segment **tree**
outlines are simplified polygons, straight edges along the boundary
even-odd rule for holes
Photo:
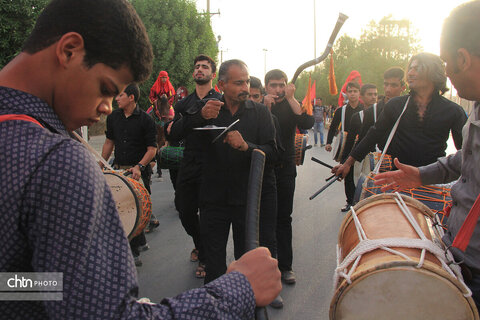
[[[194,87],[192,76],[193,70],[193,59],[200,53],[206,54],[215,59],[218,52],[216,41],[210,23],[210,17],[197,12],[194,2],[187,0],[131,0],[132,3],[145,25],[152,45],[155,58],[153,71],[150,78],[140,86],[141,92],[140,106],[145,108],[149,105],[148,98],[151,87],[157,78],[158,74],[161,70],[167,71],[174,87],[186,86],[190,93]]]
[[[32,29],[39,14],[50,0],[0,0],[0,69],[18,54],[21,50],[23,44]]]
[[[334,45],[334,63],[337,86],[339,91],[352,69],[361,72],[363,83],[372,83],[377,86],[379,94],[383,94],[383,72],[390,67],[395,66],[405,67],[410,57],[422,49],[416,36],[417,32],[412,27],[408,20],[392,20],[390,15],[377,22],[371,21],[363,31],[360,39],[355,39],[345,35],[339,38]],[[337,105],[338,95],[334,96],[329,95],[328,80],[328,75],[330,63],[330,59],[326,59],[323,63],[317,66],[312,73],[312,81],[316,79],[316,87],[317,97],[322,97],[324,104]],[[303,99],[308,81],[308,74],[302,73],[296,83],[297,88],[296,95],[297,99]]]

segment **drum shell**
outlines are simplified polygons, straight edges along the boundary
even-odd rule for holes
[[[307,146],[308,136],[303,134],[296,134],[295,137],[295,164],[298,166],[303,165],[307,148]]]
[[[126,177],[118,172],[106,171],[104,175],[112,193],[121,222],[126,235],[129,240],[141,233],[146,226],[150,218],[152,210],[151,198],[144,186],[133,179]]]
[[[159,164],[160,168],[165,169],[177,169],[181,166],[180,165],[183,158],[184,147],[165,146],[167,147],[164,147],[160,148],[159,153]]]
[[[423,268],[417,268],[421,253],[421,249],[409,248],[391,248],[397,250],[410,257],[413,261],[408,261],[399,256],[381,249],[376,249],[362,255],[356,269],[351,276],[351,285],[344,280],[337,282],[330,308],[330,319],[478,319],[478,313],[472,298],[465,298],[466,291],[459,281],[444,270],[440,261],[431,253],[426,253]],[[401,238],[420,239],[395,202],[393,194],[382,194],[373,196],[357,204],[354,209],[368,239]],[[440,237],[432,227],[433,214],[425,205],[410,197],[402,196],[426,237],[435,243],[442,245]],[[345,217],[340,228],[338,243],[341,251],[340,262],[355,248],[359,241],[357,231],[350,211]],[[449,307],[444,299],[453,302]]]

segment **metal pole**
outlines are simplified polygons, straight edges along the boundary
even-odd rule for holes
[[[313,0],[313,12],[314,18],[313,16],[314,30],[314,58],[318,57],[317,56],[316,51],[316,0]]]
[[[264,48],[263,50],[264,52],[264,77],[266,73],[266,54],[268,50]]]
[[[210,0],[207,0],[207,15],[210,16]]]

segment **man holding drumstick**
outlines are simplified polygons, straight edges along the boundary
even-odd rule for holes
[[[418,168],[400,163],[398,159],[394,160],[397,171],[383,173],[376,176],[376,184],[387,184],[381,190],[411,188],[427,184],[442,183],[457,180],[451,191],[453,203],[447,223],[447,230],[443,238],[446,245],[451,246],[480,192],[480,96],[480,1],[476,0],[462,5],[453,10],[450,16],[445,20],[441,38],[441,57],[446,64],[446,73],[455,87],[459,96],[465,99],[477,101],[463,130],[463,145],[462,149],[429,165]],[[466,283],[473,293],[473,297],[478,309],[480,305],[480,225],[475,220],[475,227],[465,252],[450,246],[452,253],[457,261],[464,261],[462,271]],[[479,211],[477,206],[471,213]]]
[[[42,13],[21,52],[0,71],[0,163],[1,187],[0,231],[2,235],[2,253],[0,257],[0,272],[34,272],[41,276],[46,272],[61,272],[63,285],[60,299],[45,301],[26,299],[0,301],[0,315],[6,319],[164,319],[191,318],[200,313],[207,319],[252,318],[255,305],[266,306],[281,290],[280,277],[276,261],[271,258],[266,248],[259,248],[246,254],[230,265],[226,275],[208,285],[162,301],[158,304],[138,303],[138,281],[133,259],[110,189],[93,157],[84,146],[70,138],[69,132],[98,121],[101,114],[111,114],[113,100],[129,83],[147,80],[152,68],[153,53],[144,26],[131,4],[125,0],[53,0]]]

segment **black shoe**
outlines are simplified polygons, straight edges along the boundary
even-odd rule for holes
[[[271,307],[277,309],[283,308],[283,304],[284,305],[282,297],[279,294],[270,304]]]
[[[140,260],[140,256],[134,256],[134,258],[135,266],[139,267],[143,265],[142,261]]]
[[[343,212],[348,212],[350,210],[351,206],[352,205],[347,203],[341,210]]]

